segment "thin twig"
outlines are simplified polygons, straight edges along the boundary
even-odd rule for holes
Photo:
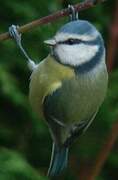
[[[38,19],[33,21],[18,28],[18,31],[21,33],[23,33],[27,31],[32,29],[33,28],[43,24],[46,24],[54,21],[62,17],[69,15],[69,11],[68,8],[66,9],[64,9],[48,16]],[[84,2],[80,3],[79,3],[75,5],[74,6],[77,11],[81,11],[89,8],[97,4],[106,1],[104,0],[85,0]],[[7,32],[0,35],[0,41],[6,40],[10,38],[9,33]]]
[[[110,38],[108,43],[107,54],[107,63],[108,71],[111,72],[114,66],[115,60],[115,55],[117,50],[118,44],[118,3],[117,1],[115,13],[114,20],[111,26],[110,31]]]
[[[113,147],[113,146],[115,143],[118,137],[118,121],[115,123],[114,124],[109,135],[106,140],[106,142],[103,146],[95,162],[95,166],[94,164],[93,167],[89,173],[86,179],[87,180],[95,180],[95,179],[100,172],[105,162]]]

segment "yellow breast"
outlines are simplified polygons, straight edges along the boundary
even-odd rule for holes
[[[48,57],[41,62],[33,72],[31,76],[30,86],[29,91],[29,97],[31,104],[31,105],[34,109],[40,116],[41,117],[43,117],[43,103],[46,96],[52,94],[54,91],[62,86],[62,82],[65,78],[65,80],[70,79],[75,76],[74,70],[71,68],[63,65],[54,60],[54,58],[49,55]]]

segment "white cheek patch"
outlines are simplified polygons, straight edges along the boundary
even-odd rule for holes
[[[99,46],[97,45],[92,45],[80,44],[78,45],[58,45],[56,49],[56,53],[58,56],[61,63],[68,64],[74,66],[80,65],[89,61],[95,56],[99,49]]]

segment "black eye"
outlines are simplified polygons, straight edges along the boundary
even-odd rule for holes
[[[80,44],[81,42],[85,43],[81,40],[79,39],[73,39],[71,38],[65,41],[61,41],[57,43],[60,44],[65,44],[69,45]]]
[[[73,39],[69,39],[65,42],[70,45],[71,45],[75,44],[75,40]]]
[[[78,44],[82,42],[82,40],[76,39],[67,39],[69,40],[65,41],[65,44],[73,45],[74,44]]]

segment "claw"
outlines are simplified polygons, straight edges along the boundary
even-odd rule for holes
[[[12,38],[14,38],[18,45],[21,43],[21,34],[17,31],[19,30],[17,30],[19,26],[17,25],[18,26],[14,25],[11,25],[9,28],[9,33]]]
[[[70,5],[68,5],[69,15],[70,22],[71,21],[78,20],[78,13],[75,9],[74,6]]]

